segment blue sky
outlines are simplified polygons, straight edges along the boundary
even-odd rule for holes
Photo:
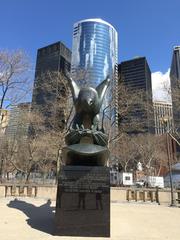
[[[79,20],[87,18],[101,18],[111,23],[117,29],[119,36],[119,62],[130,59],[136,56],[146,56],[152,73],[159,71],[165,74],[170,66],[172,53],[172,49],[174,45],[180,45],[180,0],[88,0],[71,0],[67,1],[63,0],[1,0],[0,3],[0,48],[13,49],[22,48],[29,54],[33,65],[36,59],[36,53],[37,49],[57,41],[62,40],[70,49],[72,42],[72,33],[73,23]]]

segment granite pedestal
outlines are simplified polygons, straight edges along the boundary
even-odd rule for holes
[[[55,228],[55,235],[91,237],[110,237],[110,183],[109,168],[101,166],[64,166],[61,170],[59,175],[56,205]]]

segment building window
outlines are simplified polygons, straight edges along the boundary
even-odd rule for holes
[[[127,175],[125,178],[126,181],[129,181],[130,179],[129,175],[128,177]]]

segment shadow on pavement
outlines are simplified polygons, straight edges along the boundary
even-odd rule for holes
[[[53,234],[53,230],[54,216],[53,210],[55,210],[55,207],[51,207],[51,200],[46,200],[48,201],[44,204],[38,207],[30,203],[16,199],[13,199],[15,200],[9,202],[7,205],[8,207],[17,209],[23,212],[29,219],[26,220],[29,225],[33,228],[38,230],[49,234]]]

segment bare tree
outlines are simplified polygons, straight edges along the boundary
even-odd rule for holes
[[[72,111],[72,105],[70,92],[67,80],[65,76],[61,73],[60,73],[56,71],[51,72],[49,71],[45,73],[44,73],[39,76],[39,79],[36,79],[37,85],[36,83],[35,90],[34,88],[35,94],[34,94],[37,98],[37,96],[41,95],[41,102],[37,103],[35,98],[35,100],[33,104],[33,111],[38,111],[42,113],[47,124],[47,130],[53,129],[57,131],[59,128],[59,130],[66,129],[70,114]]]
[[[56,139],[56,135],[51,132],[44,131],[43,132],[41,128],[43,124],[43,116],[38,114],[34,112],[23,112],[23,115],[21,117],[21,121],[17,122],[19,126],[23,127],[23,125],[27,126],[27,125],[31,126],[31,131],[33,128],[33,132],[27,133],[26,134],[21,131],[17,135],[13,137],[9,137],[5,136],[0,142],[0,172],[1,178],[4,177],[7,179],[10,172],[17,173],[21,173],[24,177],[25,181],[28,182],[31,173],[36,169],[43,174],[48,173],[53,167],[56,163],[57,159],[57,145],[58,140]]]
[[[3,123],[7,120],[6,118],[6,114],[2,113],[9,107],[15,105],[24,99],[29,92],[30,90],[30,78],[28,78],[29,61],[28,58],[22,50],[13,51],[9,52],[11,51],[0,50],[0,132],[3,131]]]
[[[28,183],[31,172],[35,171],[35,168],[39,173],[40,171],[43,175],[48,173],[51,169],[53,166],[54,162],[56,162],[56,147],[54,143],[54,137],[53,137],[48,134],[44,135],[41,135],[34,138],[29,138],[25,141],[18,144],[18,147],[16,157],[14,162],[11,162],[14,167],[19,171],[23,173],[26,177],[25,181]]]
[[[134,146],[133,141],[132,137],[131,137],[126,134],[121,134],[121,138],[118,139],[118,146],[115,153],[116,159],[116,164],[118,160],[118,162],[122,168],[122,170],[126,172],[126,171],[130,171],[135,168],[134,167],[136,162],[136,155],[137,153],[135,145]],[[113,165],[113,162],[111,162],[111,165]]]
[[[168,165],[166,146],[166,140],[164,135],[157,135],[148,134],[144,135],[140,135],[135,137],[134,142],[137,147],[137,151],[139,154],[139,159],[143,165],[144,171],[146,175],[159,175],[160,171],[162,167],[167,167]]]
[[[168,163],[167,158],[166,144],[166,140],[164,136],[159,136],[151,134],[126,135],[122,136],[118,143],[119,143],[119,147],[117,153],[116,151],[116,156],[118,161],[122,167],[124,171],[135,171],[137,167],[137,163],[141,161],[143,169],[145,175],[159,175],[160,171],[162,167],[167,167]]]
[[[29,80],[27,72],[29,68],[29,62],[28,58],[25,53],[21,50],[14,51],[10,52],[10,51],[1,50],[0,53],[0,105],[0,109],[5,108],[6,108],[12,105],[16,105],[18,102],[22,100],[29,91]]]
[[[40,81],[41,84],[36,87],[35,91],[45,91],[44,98],[44,102],[38,106],[33,106],[32,111],[26,111],[22,112],[20,119],[17,123],[17,127],[22,128],[25,126],[30,131],[22,136],[23,131],[19,131],[18,137],[16,133],[15,138],[5,141],[5,137],[1,143],[0,141],[1,169],[1,176],[6,175],[10,171],[23,173],[26,177],[26,181],[28,181],[30,175],[36,166],[41,173],[49,173],[47,172],[57,164],[57,172],[61,163],[61,149],[63,148],[65,136],[68,130],[68,125],[70,113],[72,112],[71,104],[71,97],[66,78],[61,73],[55,72],[49,72],[42,76],[46,79]]]
[[[4,137],[0,139],[0,178],[2,182],[4,178],[5,179],[9,180],[9,174],[14,172],[15,168],[14,167],[11,163],[14,159],[15,155],[17,151],[17,143],[14,141],[10,141],[5,135]]]
[[[124,142],[128,146],[127,141],[130,141],[131,136],[134,134],[146,133],[147,132],[153,130],[154,114],[153,110],[152,99],[147,94],[144,90],[137,90],[132,89],[125,85],[120,75],[117,91],[118,93],[118,105],[117,109],[118,119],[118,131],[116,135],[112,137],[111,131],[113,131],[113,126],[110,126],[109,141],[109,145],[110,151],[112,155],[117,157],[119,154],[119,150],[121,150],[121,146],[124,146]],[[129,150],[129,154],[127,161],[133,157]],[[114,100],[110,104],[115,105]],[[134,154],[136,151],[133,146]],[[125,152],[121,154],[125,156]],[[127,134],[130,134],[128,139]],[[127,149],[126,154],[128,154],[128,150]]]
[[[43,100],[37,105],[33,104],[33,108],[32,110],[37,112],[41,112],[44,118],[44,132],[53,138],[54,144],[56,147],[56,155],[57,171],[58,173],[61,163],[62,165],[61,152],[65,144],[65,136],[71,123],[73,110],[72,99],[67,79],[64,74],[56,71],[51,71],[53,72],[48,71],[48,72],[41,74],[36,81],[37,82],[35,91],[35,95],[41,94]]]

